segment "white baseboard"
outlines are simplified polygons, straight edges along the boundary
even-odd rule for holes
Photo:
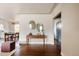
[[[29,44],[43,44],[41,41],[40,43],[34,42],[29,42]],[[19,44],[28,44],[24,41],[19,41]],[[54,43],[47,42],[44,44],[52,44],[53,46]]]
[[[65,56],[64,55],[61,51],[61,56]]]

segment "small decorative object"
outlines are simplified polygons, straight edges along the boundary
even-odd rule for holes
[[[30,35],[32,35],[31,31],[29,34]]]
[[[40,32],[40,24],[38,22],[37,27],[37,31]]]
[[[43,32],[44,29],[43,24],[39,24],[38,22],[37,27],[38,32]]]

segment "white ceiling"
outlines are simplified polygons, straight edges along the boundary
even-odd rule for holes
[[[14,19],[15,15],[18,14],[47,14],[51,13],[51,12],[54,8],[56,4],[52,3],[54,4],[46,3],[0,3],[0,18],[9,19]]]
[[[39,3],[33,4],[35,3],[31,3],[29,4],[20,4],[20,7],[18,11],[16,12],[19,13],[26,13],[27,14],[28,13],[33,14],[31,13],[35,14],[36,12],[36,14],[45,13],[50,13],[52,8],[54,7],[54,4],[48,4],[42,3],[44,4]]]

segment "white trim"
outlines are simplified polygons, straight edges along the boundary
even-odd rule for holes
[[[64,55],[61,51],[61,56],[65,56]]]
[[[26,41],[19,41],[19,44],[27,44]],[[28,43],[31,44],[42,44],[44,43],[36,43],[32,42],[34,43],[30,42]],[[53,45],[55,43],[46,42],[45,44],[52,44]]]

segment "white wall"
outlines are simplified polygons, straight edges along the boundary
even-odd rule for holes
[[[13,32],[13,27],[12,26],[14,25],[10,24],[12,23],[3,19],[0,19],[0,24],[3,24],[4,28],[4,30],[3,34],[1,31],[0,33],[3,38],[4,36],[4,32],[8,32]]]
[[[14,32],[14,24],[11,22],[9,22],[9,32],[15,33]]]
[[[9,23],[6,21],[2,19],[0,19],[0,24],[3,24],[4,26],[4,28],[5,32],[9,32]]]
[[[67,56],[75,55],[79,55],[79,19],[78,21],[79,17],[79,4],[57,4],[59,5],[55,8],[51,14],[52,18],[53,17],[61,11],[61,16],[62,14],[61,18],[62,22],[62,31],[61,34],[62,32],[61,37],[61,54]]]
[[[47,36],[48,34],[48,38],[47,43],[54,43],[54,41],[53,37],[54,39],[53,34],[53,17],[55,17],[60,11],[62,15],[61,17],[62,23],[62,27],[61,42],[61,51],[62,55],[66,55],[64,56],[69,55],[67,56],[72,55],[79,55],[79,4],[58,4],[54,10],[53,10],[51,14],[27,14],[17,15],[16,20],[18,20],[20,24],[20,42],[23,43],[25,42],[26,44],[26,35],[31,31],[28,26],[30,26],[28,24],[30,20],[33,20],[37,23],[43,23],[45,27],[45,32]],[[31,32],[33,32],[33,34],[35,34],[38,32],[36,30]],[[32,43],[36,43],[34,42],[29,42]]]
[[[61,50],[63,55],[78,55],[79,57],[79,4],[63,4],[62,9],[62,21],[63,25],[62,32],[62,41],[61,39],[62,45],[62,50]]]
[[[38,33],[37,30],[32,30],[29,28],[29,24],[30,20],[33,20],[37,23],[42,23],[44,25],[45,33],[47,36],[48,37],[46,41],[47,44],[53,44],[53,40],[54,42],[53,37],[53,31],[52,24],[53,26],[52,21],[52,20],[49,14],[21,14],[16,16],[16,20],[19,21],[20,25],[20,43],[26,43],[26,35],[28,35],[31,31],[33,34],[37,34]],[[29,43],[34,44],[42,44],[43,42],[43,40],[31,40],[31,42]]]

